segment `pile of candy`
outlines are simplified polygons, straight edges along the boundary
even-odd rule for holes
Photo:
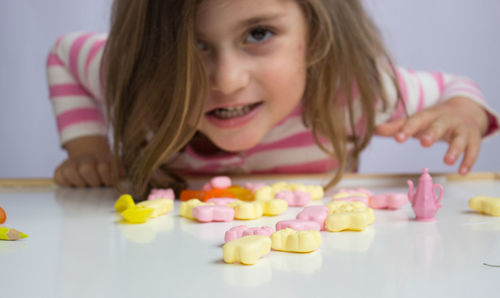
[[[10,241],[17,240],[28,237],[28,235],[17,230],[16,229],[4,227],[0,226],[0,240],[5,240]],[[5,223],[7,219],[7,215],[4,209],[0,206],[0,224],[1,224]]]
[[[151,192],[147,200],[135,204],[134,200],[129,194],[125,194],[119,197],[114,206],[116,211],[121,214],[126,222],[133,223],[145,223],[149,218],[154,218],[167,213],[173,209],[174,192],[170,189],[165,190],[155,189],[151,191]]]
[[[327,205],[315,205],[307,206],[311,201],[320,200],[324,197],[323,187],[315,185],[291,184],[281,182],[271,185],[246,183],[244,187],[233,185],[230,177],[221,176],[215,177],[200,190],[183,190],[180,195],[180,216],[203,223],[210,222],[226,222],[234,220],[251,220],[266,216],[276,216],[285,213],[288,207],[305,207],[292,219],[277,221],[275,228],[266,226],[258,227],[236,226],[226,231],[223,249],[224,262],[229,263],[254,264],[271,250],[301,253],[308,253],[317,250],[322,244],[321,232],[362,231],[374,221],[374,209],[384,209],[397,210],[409,202],[408,196],[402,193],[374,194],[369,190],[363,188],[338,190]],[[173,208],[174,192],[170,189],[154,189],[146,201],[135,204],[130,195],[122,195],[115,204],[115,208],[128,223],[143,223],[149,219],[165,214]],[[500,216],[500,201],[482,197],[470,199],[470,207],[480,212]]]

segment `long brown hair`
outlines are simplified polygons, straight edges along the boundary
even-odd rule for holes
[[[119,165],[123,166],[132,184],[132,193],[141,196],[158,183],[157,174],[161,172],[164,162],[180,151],[193,138],[202,113],[203,99],[207,89],[207,80],[203,62],[198,53],[195,31],[196,10],[201,0],[114,0],[111,31],[105,48],[103,67],[108,114],[113,127],[114,176],[115,186],[119,185],[117,171]],[[382,84],[379,61],[384,61],[391,65],[376,28],[358,0],[295,0],[300,6],[309,25],[308,68],[303,117],[305,123],[310,126],[321,149],[339,161],[339,168],[327,187],[332,186],[339,181],[346,167],[348,156],[348,144],[352,142],[353,148],[349,154],[356,165],[360,153],[368,144],[374,132],[375,99],[385,100],[386,96]],[[167,174],[161,183],[178,188],[183,186],[182,179],[167,169],[163,169]],[[359,107],[367,123],[361,132],[355,131],[354,110]],[[322,135],[332,146],[325,146],[319,140]],[[354,101],[356,92],[359,100]]]

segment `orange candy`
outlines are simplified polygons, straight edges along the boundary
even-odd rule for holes
[[[235,195],[230,191],[226,189],[212,189],[210,190],[205,192],[205,195],[202,201],[205,201],[212,198],[235,198]]]
[[[245,201],[254,201],[254,195],[252,191],[243,187],[235,185],[225,189],[212,189],[207,191],[197,190],[185,190],[181,191],[180,196],[180,201],[187,201],[191,199],[198,199],[204,202],[212,198],[234,198]]]
[[[203,201],[205,196],[205,191],[193,190],[182,190],[180,194],[180,200],[183,201],[187,201],[191,199],[198,199]]]
[[[7,217],[5,212],[3,208],[1,206],[0,208],[0,224],[4,223],[5,222]]]

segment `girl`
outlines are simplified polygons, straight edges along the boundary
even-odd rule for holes
[[[470,80],[441,73],[415,72],[393,66],[373,24],[358,1],[332,0],[115,0],[109,37],[100,34],[80,33],[63,36],[57,42],[48,58],[48,78],[62,144],[70,156],[55,171],[55,181],[62,186],[82,186],[118,185],[119,169],[131,182],[135,195],[144,195],[150,187],[168,186],[183,187],[182,174],[336,172],[328,187],[338,182],[343,172],[355,170],[360,152],[366,147],[374,133],[395,138],[401,143],[410,137],[420,138],[422,146],[430,146],[439,139],[450,143],[444,161],[452,166],[463,153],[459,172],[466,175],[478,155],[482,137],[498,130],[498,118],[484,102],[480,90]],[[111,123],[113,135],[112,151],[107,140],[107,118]]]

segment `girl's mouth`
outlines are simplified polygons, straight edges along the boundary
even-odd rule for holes
[[[258,114],[262,107],[264,103],[263,101],[251,104],[232,107],[218,108],[211,110],[205,114],[208,120],[214,125],[220,128],[226,129],[230,129],[240,127],[245,125],[254,119]]]
[[[235,118],[242,117],[249,114],[259,106],[263,103],[261,102],[235,107],[221,108],[214,109],[206,113],[208,115],[216,118],[221,120],[225,120]]]

